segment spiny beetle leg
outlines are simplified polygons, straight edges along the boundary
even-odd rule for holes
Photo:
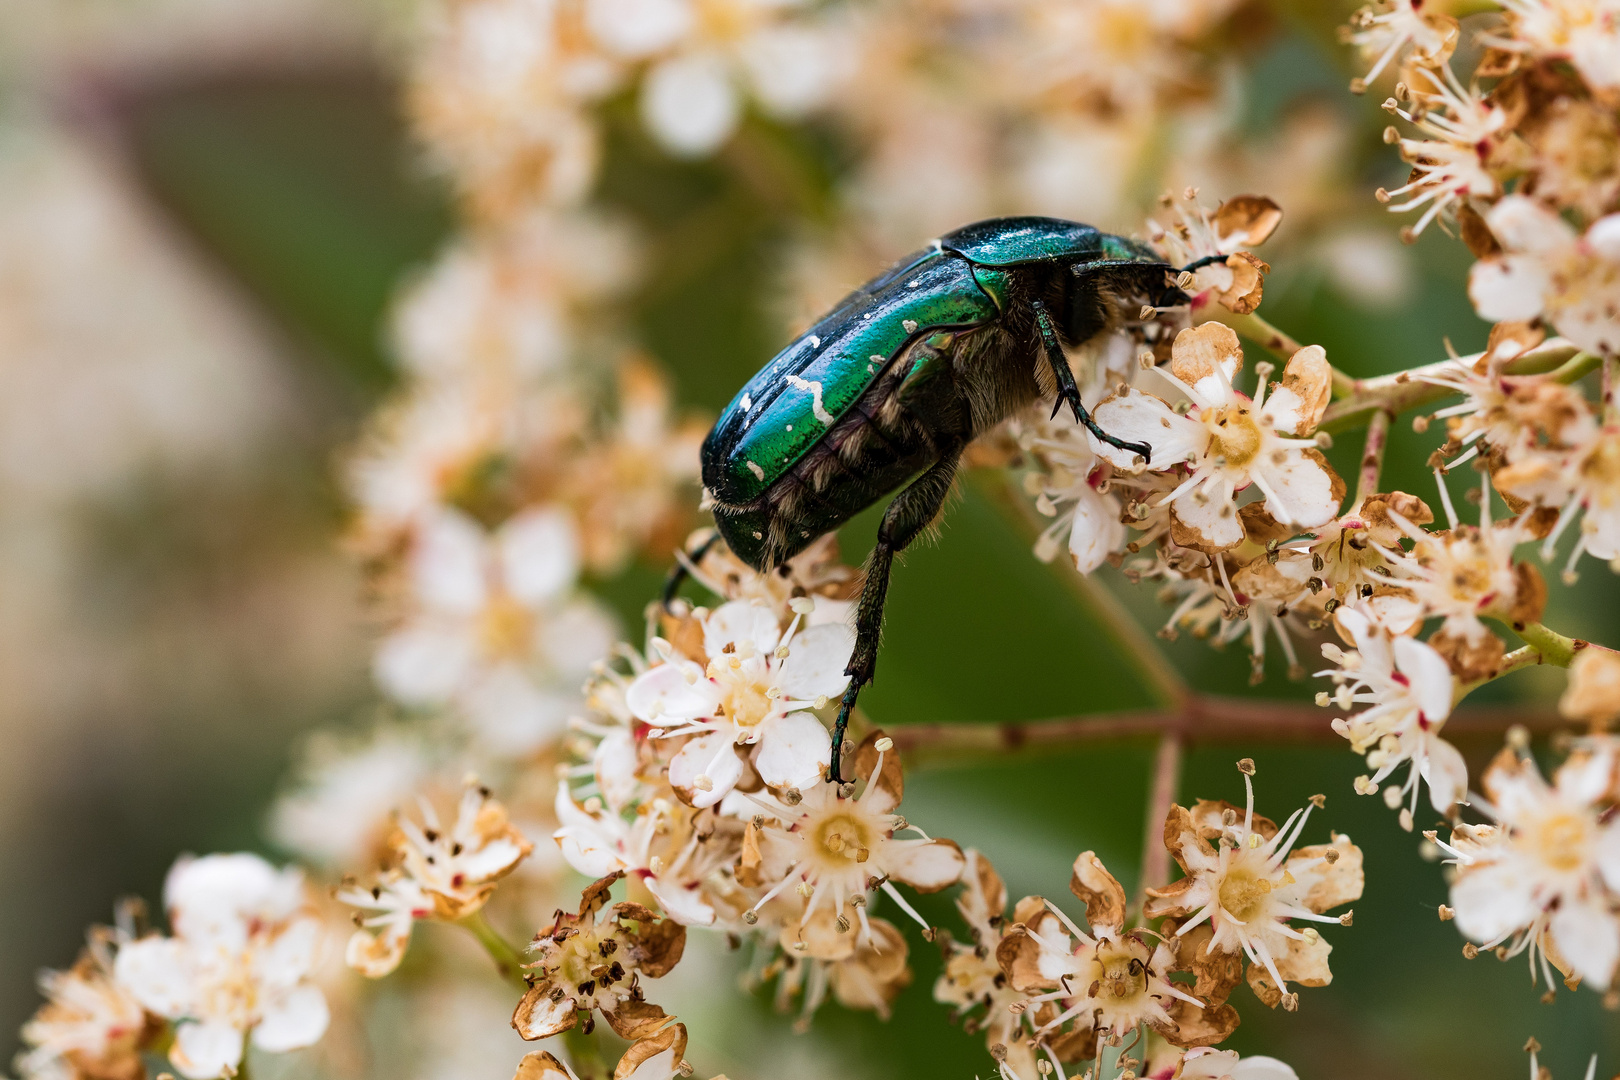
[[[940,512],[951,487],[963,447],[957,444],[943,448],[941,458],[900,493],[888,506],[878,530],[856,616],[856,641],[845,673],[852,679],[843,697],[833,732],[829,778],[836,785],[844,782],[841,772],[841,750],[848,723],[861,688],[872,680],[875,670],[887,590],[894,555],[906,548]]]
[[[1151,462],[1151,445],[1144,442],[1130,442],[1122,440],[1106,432],[1097,424],[1083,404],[1077,385],[1048,312],[1043,302],[1037,299],[1030,301],[1035,313],[1038,330],[1046,356],[1055,376],[1059,390],[1059,403],[1066,400],[1073,410],[1076,420],[1088,428],[1095,436],[1113,446],[1142,455],[1145,462]],[[1058,412],[1054,406],[1053,417]]]
[[[668,612],[677,592],[686,579],[691,576],[691,566],[697,565],[720,539],[719,532],[712,532],[695,549],[685,552],[685,558],[678,558],[666,578],[661,595],[662,610]]]

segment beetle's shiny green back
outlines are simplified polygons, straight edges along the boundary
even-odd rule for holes
[[[892,360],[918,337],[933,329],[979,326],[997,317],[997,307],[976,282],[972,266],[960,256],[934,248],[911,258],[853,293],[752,378],[721,414],[703,447],[703,483],[720,503],[736,507],[753,501],[782,476],[849,410]]]
[[[1058,261],[1077,263],[1160,262],[1163,258],[1142,242],[1102,232],[1089,225],[1050,217],[1024,216],[991,219],[966,226],[945,235],[938,242],[942,249],[958,253],[979,266],[999,267]]]

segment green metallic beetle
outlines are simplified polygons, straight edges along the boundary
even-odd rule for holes
[[[1063,349],[1118,326],[1123,302],[1131,296],[1178,295],[1166,277],[1175,270],[1147,245],[1078,223],[1045,217],[1012,217],[979,222],[951,232],[855,291],[756,374],[722,413],[702,446],[702,478],[721,535],[738,557],[764,573],[910,480],[883,515],[856,615],[856,642],[846,673],[851,677],[834,729],[830,778],[839,783],[841,742],[859,690],[873,678],[891,561],[939,514],[966,444],[1041,396],[1038,368],[1048,365],[1062,403],[1100,439],[1151,459],[1151,446],[1120,441],[1098,428],[1085,408]]]

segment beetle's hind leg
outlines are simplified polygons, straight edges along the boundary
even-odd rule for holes
[[[841,750],[848,723],[861,688],[873,679],[881,634],[884,606],[894,556],[905,548],[934,520],[943,506],[958,467],[962,445],[953,445],[890,503],[882,519],[871,555],[856,615],[856,642],[845,672],[851,680],[843,696],[832,737],[830,780],[841,785]]]
[[[1044,303],[1037,299],[1030,302],[1034,311],[1039,335],[1058,386],[1058,399],[1054,406],[1053,417],[1064,402],[1069,404],[1077,422],[1081,423],[1100,439],[1116,447],[1142,455],[1144,461],[1151,461],[1151,447],[1148,443],[1124,441],[1104,431],[1095,421],[1082,402],[1078,386],[1063,350],[1050,315]]]
[[[663,610],[668,612],[680,587],[692,575],[692,568],[698,564],[720,539],[719,531],[713,531],[692,550],[684,550],[678,553],[676,563],[667,576],[662,590],[661,601]]]

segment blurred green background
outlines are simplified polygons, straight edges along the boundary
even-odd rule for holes
[[[332,461],[395,378],[382,341],[388,302],[403,274],[431,257],[452,226],[444,194],[426,175],[397,115],[397,88],[361,49],[338,59],[215,65],[183,74],[96,83],[56,104],[177,245],[269,339],[274,415],[242,460],[134,468],[66,503],[44,543],[69,545],[76,558],[52,606],[65,646],[18,616],[1,644],[15,685],[47,682],[61,693],[16,695],[1,717],[19,776],[4,799],[0,854],[11,871],[0,897],[0,1030],[10,1033],[34,1009],[33,970],[70,961],[83,929],[129,892],[154,899],[176,852],[264,847],[262,816],[304,731],[368,722],[367,628],[355,576],[334,547],[343,516]],[[1235,758],[1254,756],[1261,811],[1283,816],[1317,791],[1330,796],[1307,841],[1344,830],[1367,851],[1367,890],[1352,928],[1332,933],[1334,984],[1305,994],[1297,1015],[1271,1014],[1240,989],[1237,1049],[1283,1057],[1305,1078],[1522,1077],[1524,1039],[1537,1036],[1557,1076],[1576,1076],[1594,1051],[1608,1073],[1620,1067],[1620,1026],[1588,990],[1541,1005],[1522,962],[1464,961],[1456,930],[1434,918],[1446,887],[1381,801],[1350,793],[1361,763],[1341,746],[1200,746],[1188,755],[1182,797],[1241,798]],[[632,304],[633,334],[670,367],[683,405],[713,413],[786,337],[773,313],[785,249],[798,230],[818,224],[845,157],[836,139],[750,120],[740,140],[709,164],[672,164],[639,135],[627,105],[615,112],[603,201],[634,218],[649,237],[648,283]],[[1018,525],[997,502],[997,476],[970,475],[936,545],[916,548],[895,576],[880,678],[861,703],[883,725],[1028,719],[1146,706],[1150,698],[1065,586],[1066,567],[1037,564]],[[1140,849],[1151,746],[1112,744],[916,771],[908,779],[907,816],[992,856],[1013,892],[1064,896],[1073,854],[1093,847],[1130,887]],[[1275,257],[1264,313],[1356,375],[1377,373],[1482,346],[1485,332],[1462,292],[1468,261],[1462,247],[1433,229],[1412,251],[1413,284],[1397,306],[1367,310],[1286,252]],[[938,957],[913,934],[914,981],[886,1025],[828,1004],[817,1018],[818,1059],[839,1075],[965,1077],[990,1070],[981,1039],[960,1034],[929,997]],[[1384,120],[1373,102],[1344,95],[1344,56],[1318,34],[1287,30],[1252,69],[1250,123],[1263,131],[1295,103],[1320,100],[1354,118],[1366,191],[1402,173],[1376,138]],[[1189,683],[1210,691],[1308,699],[1314,686],[1288,683],[1275,656],[1267,683],[1250,690],[1246,657],[1186,638],[1164,647]],[[1620,644],[1620,585],[1591,559],[1577,590],[1553,586],[1548,622],[1564,632]],[[1398,423],[1386,484],[1433,498],[1423,461],[1437,436],[1419,437]],[[742,1036],[792,1040],[787,1021],[739,995],[705,1018]],[[642,565],[601,586],[632,626],[663,569]],[[1559,680],[1531,670],[1490,689],[1496,700],[1548,700]],[[1107,570],[1099,576],[1151,630],[1167,613]],[[845,554],[859,559],[875,527],[870,514],[845,530]],[[1359,449],[1350,435],[1330,455],[1347,475]],[[919,905],[934,922],[954,925],[946,898]],[[1469,740],[1462,747],[1477,768],[1497,747]],[[7,526],[25,539],[39,521],[20,517]]]

